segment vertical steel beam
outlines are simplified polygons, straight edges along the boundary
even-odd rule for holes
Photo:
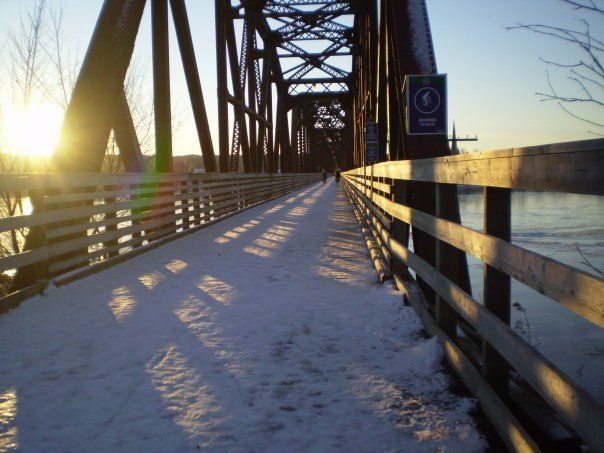
[[[301,145],[300,141],[301,137],[300,130],[301,132],[300,115],[300,107],[301,106],[297,105],[292,108],[291,123],[291,138],[290,142],[291,146],[291,157],[292,155],[290,171],[296,171],[297,164],[299,157]]]
[[[216,172],[216,163],[208,119],[201,84],[189,23],[185,0],[170,0],[171,7],[178,41],[190,98],[204,165],[206,172]]]
[[[424,45],[432,50],[432,44],[429,24],[426,16],[424,30],[410,32],[413,28],[410,17],[414,17],[409,10],[411,6],[405,2],[388,0],[388,13],[392,19],[390,31],[393,37],[393,47],[398,66],[398,79],[408,74],[436,73],[436,62],[433,53],[419,55],[414,52],[414,46],[408,45],[415,40],[424,40]],[[446,246],[420,230],[412,229],[415,249],[422,258],[436,267],[437,253],[438,248],[441,263],[445,263],[442,272],[467,292],[471,293],[466,254],[458,250],[452,251]],[[435,184],[419,182],[414,182],[411,186],[411,206],[434,216],[439,208],[441,217],[455,222],[460,222],[459,205],[455,187],[443,187],[440,193],[440,199],[437,206],[437,189]],[[415,159],[441,156],[449,154],[446,136],[410,136],[403,130],[404,159]],[[420,279],[418,279],[427,300],[433,303],[437,300],[434,291]],[[445,312],[445,307],[440,311]]]
[[[169,47],[168,4],[168,0],[152,0],[152,36],[153,58],[153,76],[155,119],[156,165],[156,172],[161,173],[171,172],[173,168],[172,159],[171,105],[170,100]]]
[[[225,13],[229,5],[225,5],[225,0],[215,0],[215,12],[216,46],[217,79],[218,109],[218,131],[219,153],[219,168],[221,172],[229,172],[229,158],[228,111],[227,88],[228,90],[227,73],[227,63],[225,22],[227,18]]]
[[[403,140],[404,126],[403,128],[404,114],[404,107],[402,98],[403,94],[402,80],[398,73],[398,65],[397,56],[394,50],[394,45],[391,32],[388,36],[388,81],[389,117],[388,138],[390,150],[390,160],[402,160],[404,156]],[[387,15],[387,24],[389,31],[393,25],[389,15]]]
[[[281,163],[281,171],[285,173],[287,172],[291,172],[291,168],[292,152],[289,134],[289,126],[288,115],[289,107],[287,97],[283,89],[279,95],[280,100],[282,99],[281,111],[278,113],[280,116],[280,141]]]
[[[387,150],[388,132],[389,127],[388,122],[388,58],[387,45],[388,39],[387,14],[386,4],[385,0],[380,0],[380,7],[379,38],[378,42],[379,50],[379,64],[377,69],[378,103],[377,112],[379,161],[384,161],[388,160]]]
[[[275,131],[275,139],[273,147],[273,169],[277,173],[283,170],[281,165],[282,161],[280,157],[281,142],[282,136],[282,116],[281,112],[284,107],[284,101],[279,90],[277,96]]]
[[[257,113],[256,93],[258,88],[256,83],[256,79],[254,69],[255,49],[254,42],[255,28],[252,21],[248,19],[248,34],[242,38],[247,40],[248,55],[247,62],[243,62],[241,69],[248,72],[248,89],[247,93],[248,97],[248,107],[252,110]],[[258,153],[259,151],[257,141],[257,119],[252,115],[248,115],[248,120],[249,142],[251,162],[251,171],[255,173],[259,172],[258,165]]]
[[[371,94],[369,114],[373,119],[377,119],[379,80],[379,69],[378,65],[379,55],[379,33],[378,0],[368,0],[368,38],[369,62],[368,69],[369,73],[368,88]]]
[[[259,115],[266,118],[270,123],[272,120],[268,114],[268,102],[273,99],[270,98],[271,84],[270,75],[271,71],[270,68],[271,64],[269,59],[265,57],[262,61],[262,73],[260,81],[261,85],[259,88],[259,95],[260,102],[258,108]],[[270,140],[271,128],[259,121],[259,131],[257,145],[259,151],[258,158],[258,164],[259,171],[262,171],[264,163],[264,172],[271,172],[269,158],[271,141]]]
[[[238,124],[239,132],[239,143],[243,160],[244,171],[247,173],[252,171],[251,166],[251,161],[246,120],[246,116],[244,108],[245,104],[244,88],[241,84],[242,71],[246,71],[246,65],[245,61],[239,62],[233,20],[230,16],[226,22],[226,32],[227,48],[229,60],[234,98],[239,102],[233,106],[235,119]]]
[[[269,63],[268,79],[266,81],[267,86],[266,99],[266,107],[267,115],[266,117],[270,125],[267,131],[268,136],[267,151],[267,167],[264,171],[273,173],[277,171],[275,164],[274,145],[274,135],[273,100],[272,82],[271,78],[272,70],[270,70],[271,63]],[[265,64],[268,64],[268,59],[265,59]]]

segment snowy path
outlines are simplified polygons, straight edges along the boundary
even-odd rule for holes
[[[258,207],[66,287],[50,289],[45,297],[33,299],[0,319],[0,450],[15,444],[24,451],[196,451],[197,447],[221,451],[437,451],[480,451],[486,446],[468,413],[475,401],[449,393],[450,378],[442,370],[438,343],[421,337],[421,325],[411,308],[405,307],[390,285],[379,286],[350,207],[341,188],[332,183],[312,187]]]

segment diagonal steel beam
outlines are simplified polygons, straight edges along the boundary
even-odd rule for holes
[[[115,107],[117,98],[122,90],[127,70],[131,59],[146,0],[105,0],[78,77],[72,95],[63,123],[59,142],[50,161],[50,170],[57,172],[100,172],[111,127],[112,111]]]

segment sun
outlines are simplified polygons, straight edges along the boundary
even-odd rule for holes
[[[5,135],[6,144],[11,152],[18,154],[36,157],[45,157],[50,156],[53,152],[59,137],[64,114],[60,108],[50,104],[37,105],[26,110],[11,110],[5,113],[3,120],[2,129]]]

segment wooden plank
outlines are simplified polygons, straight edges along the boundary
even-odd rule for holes
[[[159,219],[119,229],[109,232],[103,232],[83,238],[79,238],[48,245],[46,248],[48,258],[58,256],[86,247],[112,240],[118,240],[122,237],[131,235],[135,233],[149,230],[161,227],[189,217],[195,214],[191,211],[187,211],[182,213],[166,216]],[[237,200],[230,198],[228,200],[205,207],[199,212],[204,212],[217,211],[237,204]],[[270,193],[270,189],[265,189],[258,193],[257,199],[262,199],[265,194]],[[169,212],[174,210],[174,206],[163,209]],[[191,201],[190,204],[196,203]],[[146,236],[141,239],[145,240]]]
[[[66,174],[36,173],[21,174],[4,173],[0,175],[0,192],[13,191],[59,189],[86,187],[93,187],[109,185],[128,185],[157,184],[171,182],[178,183],[185,181],[225,182],[230,181],[235,181],[239,179],[250,180],[267,177],[267,174],[246,174],[228,173],[192,174],[166,173],[162,174],[150,173],[88,173]],[[272,174],[273,179],[285,179],[298,176],[302,176],[305,174],[290,173],[292,174]]]
[[[391,193],[391,185],[377,181],[373,181],[373,189],[389,194]],[[370,179],[366,179],[361,176],[353,175],[352,177],[355,182],[367,188],[371,188]]]
[[[17,307],[26,300],[42,294],[48,285],[48,280],[40,280],[32,285],[7,295],[0,298],[0,314],[4,314]]]
[[[438,337],[448,362],[470,391],[478,400],[483,410],[510,451],[515,452],[536,452],[540,451],[538,447],[504,403],[492,389],[478,371],[449,337],[438,326],[425,307],[427,303],[424,299],[417,283],[411,279],[406,281],[395,275],[396,284],[405,294],[419,316],[430,335]]]
[[[36,249],[27,251],[1,258],[0,261],[0,272],[15,269],[44,261],[48,259],[46,248],[38,248]]]
[[[493,267],[547,296],[593,323],[604,328],[604,302],[601,296],[604,292],[604,279],[592,275],[570,266],[507,242],[452,222],[437,218],[415,209],[395,203],[379,195],[374,195],[374,202],[389,214],[415,227],[472,255]]]
[[[374,176],[417,181],[507,188],[527,190],[561,192],[600,195],[604,194],[604,152],[592,151],[542,154],[484,158],[457,160],[446,158],[423,159],[410,161],[401,161],[376,164]]]
[[[75,224],[48,229],[46,235],[47,239],[56,239],[67,235],[109,226],[118,225],[122,223],[133,222],[140,220],[146,220],[151,218],[155,215],[159,215],[174,212],[175,208],[173,205],[159,209],[155,209],[151,211],[139,212],[135,210],[127,210],[117,211],[118,217],[114,218],[106,219],[95,221],[86,221]],[[195,203],[189,200],[187,203],[177,206],[177,208],[186,208],[191,206]],[[134,214],[118,216],[125,212],[138,212]],[[193,211],[191,211],[193,216]]]
[[[349,185],[345,185],[351,203],[355,204],[365,218],[368,219],[368,225],[374,238],[379,246],[386,263],[392,263],[392,256],[388,248],[383,242],[381,238],[381,232],[387,228],[382,223],[375,215],[373,211],[369,207],[360,197],[360,194],[356,193]]]
[[[75,251],[81,248],[112,240],[119,240],[120,237],[148,230],[156,227],[160,227],[177,220],[181,220],[187,216],[193,215],[191,210],[186,213],[168,216],[159,221],[146,222],[124,228],[120,228],[112,232],[105,232],[98,234],[61,242],[0,259],[0,272],[18,268],[39,262],[45,261],[52,257]],[[116,203],[112,205],[99,205],[103,210],[93,210],[91,214],[87,208],[73,208],[73,218],[102,213],[114,211],[107,207],[111,206],[114,208],[118,205],[126,207],[122,210],[131,209],[131,202],[127,203]],[[286,191],[300,184],[305,184],[305,178],[300,175],[280,179],[278,187],[283,187]],[[216,211],[237,204],[239,200],[230,198],[227,201],[216,203],[206,207],[199,212],[207,212]],[[254,201],[261,200],[264,195],[272,193],[272,186],[264,189],[256,189]],[[136,203],[136,208],[143,206],[151,207],[159,201],[155,199],[142,203]],[[162,212],[170,212],[181,207],[166,207]],[[65,216],[51,217],[56,221],[65,219]],[[49,213],[44,213],[32,217],[38,217],[61,211],[53,211]],[[145,212],[142,216],[153,215],[153,212]],[[181,198],[189,198],[188,194]],[[82,224],[83,228],[88,224]]]
[[[359,210],[358,207],[351,198],[350,201],[356,218],[359,223],[363,237],[365,241],[378,276],[380,283],[392,278],[392,274],[387,263],[382,255],[370,229],[364,217]]]
[[[107,191],[87,192],[52,195],[47,196],[43,199],[45,204],[52,204],[82,201],[86,201],[109,198],[116,198],[132,196],[153,197],[169,195],[175,195],[182,192],[176,187],[147,187],[135,189],[124,189],[112,191]],[[191,183],[191,188],[200,190],[202,196],[211,196],[226,193],[233,188],[232,181],[224,181],[219,183],[207,184]],[[269,178],[255,178],[244,183],[251,187],[268,183],[272,180]],[[186,184],[190,182],[181,180],[180,184]],[[215,188],[212,190],[208,189]]]
[[[358,185],[353,182],[348,181],[349,185],[350,183],[356,191],[358,195],[362,198],[365,204],[373,213],[384,225],[388,229],[390,229],[392,223],[385,215],[381,213],[373,203],[371,203],[367,196],[362,193],[359,189]]]
[[[507,242],[511,242],[511,190],[498,188],[484,188],[484,233]],[[511,280],[509,276],[486,263],[484,267],[483,303],[485,308],[496,316],[509,327],[511,319]],[[488,342],[483,341],[483,356],[482,363],[484,377],[500,396],[508,395],[509,368],[508,364]]]
[[[115,265],[159,247],[174,240],[212,225],[245,210],[253,208],[277,197],[271,197],[262,201],[219,217],[184,231],[167,236],[160,237],[160,239],[109,259],[88,266],[82,269],[79,269],[54,279],[55,286],[62,286],[77,280],[111,267]],[[310,183],[307,179],[305,186]],[[314,182],[319,178],[315,178]]]
[[[456,285],[441,274],[427,262],[390,237],[383,237],[392,253],[408,265],[442,297],[488,341],[568,424],[573,428],[594,451],[604,451],[604,409],[591,395],[516,334],[513,330]]]
[[[144,198],[133,200],[118,201],[115,203],[106,203],[77,207],[58,209],[42,213],[9,217],[11,218],[0,219],[0,232],[52,223],[72,220],[90,216],[134,209],[147,208],[152,208],[159,204],[171,203],[191,198],[191,194],[183,193],[174,194],[173,189],[163,190],[160,189],[159,193],[165,193],[168,195],[155,196],[152,198]],[[251,183],[250,187],[265,187],[269,183],[262,183],[257,185]],[[210,196],[213,194],[207,194],[201,191],[201,196]],[[95,199],[101,197],[94,196]],[[228,193],[223,190],[222,193]]]

